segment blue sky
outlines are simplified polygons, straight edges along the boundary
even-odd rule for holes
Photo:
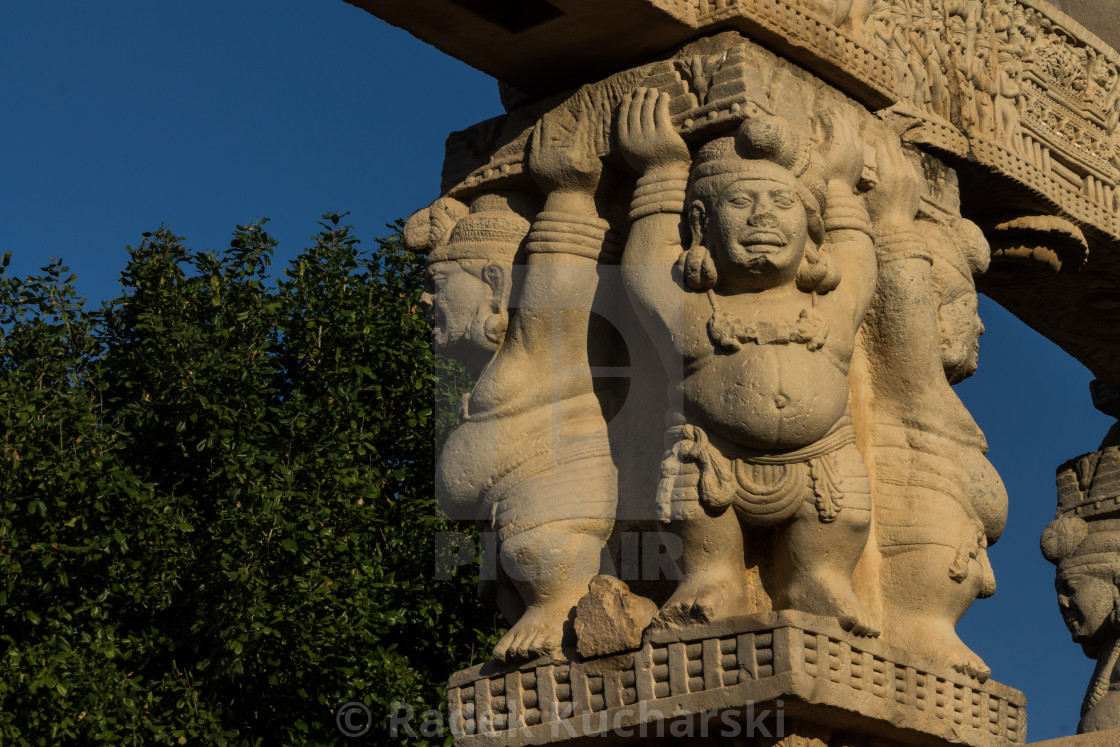
[[[186,3],[117,0],[101,3],[39,0],[0,3],[0,252],[12,250],[14,271],[29,272],[59,256],[79,275],[79,286],[92,302],[110,298],[131,243],[165,222],[194,249],[224,248],[234,225],[268,216],[284,262],[306,246],[323,211],[351,211],[349,220],[368,241],[437,196],[445,135],[502,112],[494,81],[341,0],[202,0]],[[980,372],[956,388],[989,439],[992,461],[1007,484],[1012,509],[1004,537],[990,552],[1000,588],[995,597],[976,603],[960,626],[963,639],[993,667],[993,678],[1027,692],[1031,741],[1073,733],[1092,664],[1069,639],[1056,608],[1052,568],[1039,554],[1038,537],[1055,510],[1054,469],[1067,459],[1095,449],[1112,421],[1091,407],[1088,370],[984,297],[980,309],[989,333],[982,339]]]

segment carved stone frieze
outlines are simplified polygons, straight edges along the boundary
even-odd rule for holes
[[[976,0],[882,0],[830,4],[776,0],[696,0],[686,3],[660,4],[657,13],[667,12],[692,30],[681,41],[727,29],[737,30],[822,76],[872,109],[889,108],[885,115],[911,118],[907,139],[974,161],[1020,187],[1023,199],[1041,199],[1044,205],[1113,238],[1120,236],[1114,203],[1120,159],[1116,127],[1120,114],[1120,56],[1086,29],[1047,3],[1003,0],[983,5]],[[488,123],[478,132],[464,133],[449,149],[449,156],[464,155],[460,141],[492,137],[494,129],[516,130],[516,123]],[[503,164],[500,156],[495,163],[471,167],[500,178]]]
[[[855,640],[837,627],[808,616],[788,612],[764,614],[691,629],[685,635],[650,634],[638,651],[576,663],[528,662],[512,668],[485,664],[453,675],[448,692],[452,730],[462,747],[515,747],[548,744],[603,744],[620,735],[722,737],[785,737],[787,741],[769,740],[767,744],[816,745],[841,744],[856,747],[954,744],[980,746],[1022,744],[1026,733],[1025,704],[1022,694],[993,682],[980,684],[964,675],[870,639]],[[745,735],[749,725],[758,731]]]
[[[1087,365],[1098,376],[1120,387],[1120,309],[1110,289],[1120,283],[1120,261],[1110,247],[1120,236],[1120,134],[1120,56],[1074,19],[1041,0],[855,0],[831,4],[806,0],[632,0],[608,17],[572,0],[547,3],[557,14],[534,28],[483,22],[479,36],[460,35],[454,54],[486,70],[498,38],[504,51],[519,43],[516,66],[491,70],[498,76],[531,70],[535,94],[519,98],[521,109],[449,137],[443,189],[452,195],[501,184],[519,174],[532,122],[571,95],[557,92],[584,83],[584,90],[634,87],[636,70],[658,80],[654,85],[673,94],[673,120],[683,132],[735,119],[753,104],[766,111],[746,82],[732,83],[735,66],[720,64],[714,74],[724,84],[703,87],[732,43],[717,48],[696,39],[721,32],[743,34],[839,88],[903,132],[904,139],[961,165],[966,216],[987,230],[995,252],[993,272],[980,288]],[[412,2],[381,4],[374,11],[438,45],[447,33],[421,19],[439,16],[415,13]],[[1032,231],[1025,223],[1037,216],[1058,218],[1079,234],[1080,251],[1050,230]],[[458,19],[470,3],[426,0]],[[671,60],[644,66],[656,50],[684,46]],[[631,27],[648,31],[642,37],[659,47],[637,45]],[[682,99],[664,79],[671,77],[692,97]],[[1018,220],[1020,224],[1010,237],[995,228]],[[557,49],[542,44],[552,33],[565,40]],[[604,45],[596,40],[609,33],[624,43]],[[618,94],[604,99],[617,104]]]

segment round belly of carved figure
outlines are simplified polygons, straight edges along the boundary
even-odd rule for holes
[[[440,506],[450,518],[462,521],[488,520],[505,483],[510,476],[524,472],[527,462],[543,463],[595,455],[584,453],[584,444],[601,442],[605,445],[599,450],[608,453],[606,430],[598,401],[592,394],[563,400],[555,404],[500,416],[462,422],[448,437],[436,466],[435,491]],[[563,426],[554,432],[556,417],[563,417]]]
[[[484,509],[481,493],[502,460],[502,420],[493,419],[481,421],[470,421],[459,425],[448,437],[436,466],[435,475],[435,492],[440,507],[450,518],[461,521],[476,521],[483,518]]]
[[[748,346],[734,354],[713,356],[687,376],[683,385],[685,407],[691,421],[714,434],[746,447],[765,450],[796,449],[810,444],[825,436],[843,415],[847,407],[848,389],[846,378],[820,351],[810,351],[799,345],[784,346]]]

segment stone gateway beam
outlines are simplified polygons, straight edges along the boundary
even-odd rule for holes
[[[1006,745],[1026,740],[1023,695],[989,680],[989,667],[956,636],[955,625],[973,601],[996,591],[988,550],[1004,529],[1008,499],[982,435],[950,386],[975,373],[978,338],[977,286],[1094,371],[1100,393],[1120,389],[1120,135],[1120,55],[1054,6],[1032,0],[350,0],[500,80],[506,115],[450,135],[440,198],[408,220],[405,242],[428,255],[436,350],[463,360],[479,375],[436,467],[437,497],[452,518],[474,524],[490,538],[480,591],[494,599],[512,624],[488,664],[452,676],[448,695],[458,745],[630,744],[718,738],[749,745]],[[1059,513],[1079,516],[1049,532],[1043,548],[1068,579],[1087,521],[1112,515],[1086,508],[1087,466],[1066,481]],[[1103,714],[1111,696],[1092,694],[1086,730],[1120,725]],[[1108,670],[1093,685],[1108,692]]]

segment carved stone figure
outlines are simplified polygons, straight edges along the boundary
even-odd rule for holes
[[[1059,610],[1074,640],[1089,658],[1098,660],[1083,701],[1078,733],[1120,728],[1120,509],[1116,500],[1120,497],[1120,432],[1114,427],[1096,453],[1084,455],[1061,466],[1057,473],[1058,496],[1057,515],[1042,534],[1041,547],[1044,556],[1056,566],[1055,587],[1057,591]]]
[[[865,467],[856,446],[848,412],[847,372],[856,334],[874,289],[875,260],[853,191],[862,167],[862,150],[853,125],[838,115],[821,120],[828,137],[825,162],[789,124],[777,118],[748,119],[736,134],[705,143],[694,160],[669,119],[668,96],[640,88],[623,99],[617,124],[623,154],[640,175],[632,202],[630,235],[622,258],[626,287],[675,387],[657,501],[661,517],[683,541],[682,580],[659,616],[664,623],[718,619],[749,611],[743,563],[744,530],[777,528],[774,591],[776,605],[836,617],[842,626],[864,636],[878,634],[873,621],[851,589],[851,575],[862,552],[870,523],[870,498]],[[826,235],[825,209],[830,195],[848,199],[849,214]],[[685,252],[678,239],[682,212],[686,214],[691,245]]]
[[[972,87],[972,96],[976,118],[971,124],[981,133],[991,136],[995,133],[994,97],[997,92],[997,82],[992,73],[992,45],[990,37],[986,34],[982,34],[975,41],[974,53],[969,63],[967,74]]]
[[[474,521],[498,535],[497,592],[512,626],[493,651],[497,660],[520,659],[557,652],[571,628],[570,614],[600,568],[602,550],[612,527],[617,497],[617,479],[600,398],[590,374],[591,366],[609,360],[608,339],[596,333],[591,322],[597,287],[597,267],[605,249],[606,222],[597,216],[595,197],[602,165],[584,143],[557,138],[544,125],[538,127],[529,159],[530,172],[547,196],[528,237],[524,281],[502,345],[476,384],[464,408],[462,422],[448,438],[437,467],[436,488],[441,507],[454,518]]]
[[[1021,105],[1022,91],[1019,79],[1023,69],[1021,61],[1008,49],[999,53],[998,62],[998,91],[995,103],[998,133],[1010,149],[1017,152],[1021,141],[1019,109]]]
[[[989,668],[956,636],[955,625],[976,598],[992,595],[996,585],[985,549],[1002,534],[1008,502],[1001,480],[984,457],[987,448],[982,433],[950,387],[976,371],[978,340],[984,329],[978,318],[973,275],[988,267],[988,247],[979,229],[968,221],[946,217],[939,222],[916,218],[918,174],[897,149],[883,146],[876,152],[880,188],[871,193],[893,194],[904,189],[915,199],[907,219],[874,223],[880,270],[874,314],[863,334],[864,370],[875,372],[860,380],[862,415],[870,420],[869,456],[875,485],[877,544],[883,557],[880,565],[884,635],[888,640],[911,651],[922,651],[947,659],[959,671],[984,680]]]

